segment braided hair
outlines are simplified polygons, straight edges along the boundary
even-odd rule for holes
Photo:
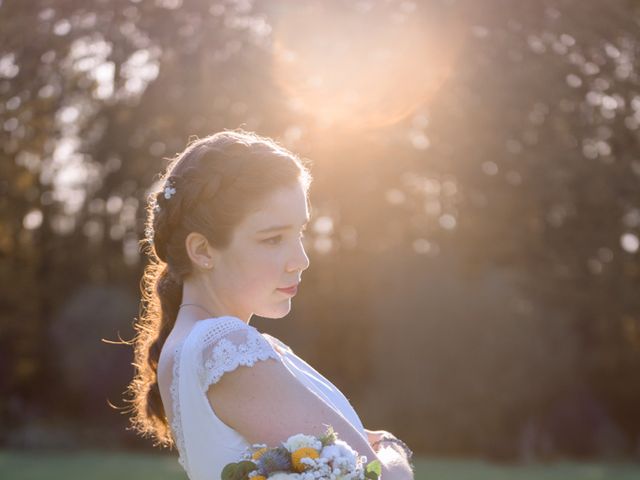
[[[235,227],[271,193],[280,188],[291,186],[299,181],[307,192],[311,181],[309,170],[298,157],[269,138],[239,129],[222,131],[207,137],[193,141],[169,163],[156,188],[148,195],[143,251],[150,257],[141,281],[141,305],[139,318],[134,325],[136,332],[133,342],[135,375],[126,392],[130,395],[132,428],[139,435],[152,438],[155,445],[173,447],[174,441],[161,399],[157,378],[157,368],[161,350],[174,325],[182,298],[183,281],[192,271],[192,265],[185,246],[186,236],[193,231],[203,235],[213,247],[223,249],[229,245]]]

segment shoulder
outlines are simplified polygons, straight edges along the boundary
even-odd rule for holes
[[[235,317],[221,317],[205,320],[198,335],[199,347],[201,358],[201,375],[202,385],[204,389],[217,382],[227,373],[235,370],[241,366],[254,366],[257,362],[269,359],[279,360],[278,354],[271,343],[255,328]]]

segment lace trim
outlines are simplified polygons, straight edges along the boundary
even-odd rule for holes
[[[178,401],[179,381],[178,377],[179,373],[180,359],[183,343],[175,351],[174,358],[172,383],[170,387],[170,391],[172,400],[173,412],[172,428],[174,433],[174,438],[178,452],[178,461],[185,471],[188,472],[188,470],[184,445],[184,438],[182,430],[180,410]]]
[[[259,360],[264,360],[271,358],[278,360],[279,356],[269,342],[255,329],[247,328],[246,333],[247,336],[245,341],[237,345],[226,338],[222,338],[213,348],[211,354],[204,362],[203,385],[205,392],[209,385],[217,383],[224,374],[234,370],[240,365],[247,366],[252,366]]]

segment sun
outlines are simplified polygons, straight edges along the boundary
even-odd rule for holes
[[[398,122],[432,99],[451,72],[460,44],[454,28],[443,34],[443,26],[429,20],[425,14],[392,12],[373,9],[365,12],[344,4],[338,6],[333,2],[293,2],[278,15],[273,27],[273,78],[286,97],[290,108],[303,116],[307,116],[318,128],[372,129]]]

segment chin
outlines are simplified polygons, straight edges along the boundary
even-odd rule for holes
[[[290,299],[280,304],[276,305],[269,309],[265,309],[265,311],[260,313],[256,312],[256,314],[262,317],[267,318],[271,318],[275,319],[277,318],[281,318],[285,316],[290,312],[291,308],[291,304]]]

